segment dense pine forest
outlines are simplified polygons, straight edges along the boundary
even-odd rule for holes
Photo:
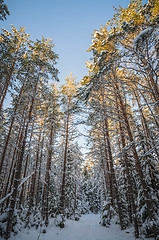
[[[92,60],[85,62],[89,73],[78,83],[72,73],[65,79],[65,83],[61,84],[58,75],[59,71],[56,66],[61,57],[54,51],[54,44],[51,39],[42,37],[34,42],[23,26],[17,29],[12,25],[11,30],[1,29],[0,40],[0,195],[0,238],[8,239],[25,228],[29,229],[41,227],[43,233],[47,232],[50,220],[54,218],[57,228],[65,228],[65,223],[67,219],[79,221],[82,215],[88,213],[100,214],[100,224],[104,227],[110,227],[113,218],[123,231],[133,225],[135,237],[151,237],[158,240],[159,232],[159,93],[158,85],[159,67],[159,0],[149,0],[143,5],[141,0],[132,0],[126,8],[119,7],[114,9],[114,17],[98,30],[95,30],[92,36],[92,44],[88,50],[92,53]],[[7,21],[8,9],[3,0],[0,0],[0,20]],[[86,152],[81,149],[79,139],[87,139]],[[82,137],[81,126],[85,129]]]

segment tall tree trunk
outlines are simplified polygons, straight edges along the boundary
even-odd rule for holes
[[[138,222],[137,217],[136,207],[133,191],[132,181],[130,175],[130,171],[129,166],[130,168],[130,163],[128,161],[127,153],[124,152],[123,155],[124,165],[126,170],[126,174],[128,183],[128,193],[130,197],[131,203],[133,214],[133,219],[135,231],[135,237],[138,238],[139,236]],[[125,136],[123,128],[121,122],[121,118],[119,113],[118,104],[117,105],[118,112],[119,124],[120,134],[122,146],[124,149],[126,145],[125,142]]]
[[[44,133],[43,135],[41,145],[40,157],[39,162],[39,172],[37,186],[36,192],[37,194],[36,205],[36,207],[39,202],[40,200],[40,191],[39,193],[40,189],[40,185],[41,171],[41,166],[43,157],[43,153],[44,139]]]
[[[17,148],[19,140],[20,140],[21,131],[24,131],[24,129],[20,129],[23,127],[21,126],[20,125],[18,136],[16,143],[16,146],[15,146],[13,154],[11,163],[8,176],[7,179],[6,185],[5,188],[3,195],[4,198],[7,194],[9,189],[9,187],[11,182],[10,179],[11,181],[11,176],[13,172],[15,160],[16,153],[18,152]],[[25,123],[24,124],[25,126]]]
[[[17,60],[17,53],[14,59],[9,73],[7,78],[6,79],[5,87],[2,94],[1,98],[0,107],[0,111],[1,111],[5,97],[7,93],[8,88],[13,74],[15,64]],[[18,49],[17,50],[18,52]]]
[[[147,208],[147,212],[152,222],[153,220],[153,210],[151,197],[150,197],[146,182],[145,181],[142,170],[141,164],[139,158],[134,141],[130,126],[127,115],[126,109],[123,103],[123,101],[120,93],[119,86],[117,80],[117,79],[114,72],[111,73],[113,73],[114,81],[114,86],[116,90],[116,97],[118,98],[120,105],[120,109],[123,115],[123,118],[125,122],[127,131],[133,154],[136,164],[136,170],[139,175],[139,178],[142,186],[145,199],[146,206]],[[157,236],[157,232],[154,225],[153,226],[153,230],[154,236]]]
[[[114,199],[113,195],[114,193],[113,184],[112,171],[111,173],[110,163],[108,159],[109,159],[108,156],[109,154],[107,148],[108,147],[107,144],[107,138],[106,133],[107,129],[104,127],[106,127],[105,124],[105,120],[104,123],[103,130],[104,144],[105,156],[105,160],[107,168],[108,173],[109,183],[110,194],[111,202],[112,206],[114,206]]]
[[[158,115],[159,117],[159,92],[157,82],[155,82],[153,74],[154,74],[154,70],[147,61],[147,60],[142,57],[140,59],[144,66],[145,66],[146,72],[146,76],[150,77],[149,78],[149,81],[151,85],[151,93],[154,99],[155,103],[155,107],[154,107],[156,112]],[[159,77],[157,76],[156,76],[157,78]]]
[[[33,109],[34,104],[35,96],[32,96],[31,104],[30,107],[29,111],[28,120],[26,126],[23,140],[21,149],[20,156],[18,160],[16,169],[15,174],[15,178],[13,187],[13,191],[12,198],[10,203],[10,207],[8,215],[7,225],[6,232],[6,238],[8,239],[12,230],[12,224],[14,212],[15,207],[16,203],[16,199],[18,190],[18,188],[20,181],[21,172],[23,159],[24,157],[25,148],[27,136],[29,124],[31,120],[31,117]],[[39,72],[36,82],[34,92],[34,94],[36,94],[39,77],[40,71]]]
[[[113,160],[111,148],[109,133],[108,120],[109,119],[105,118],[105,131],[107,143],[109,159],[110,161],[110,169],[112,181],[114,189],[114,191],[117,202],[119,217],[121,229],[124,229],[125,228],[123,220],[123,216],[121,206],[121,202],[119,196],[117,184],[115,173],[114,171]]]
[[[23,90],[24,90],[25,83],[27,79],[27,77],[26,77],[21,88],[16,104],[14,108],[13,116],[11,122],[9,130],[5,144],[2,154],[0,166],[0,176],[1,174],[2,168],[5,157],[5,156],[7,149],[8,145],[12,130],[14,122],[16,115],[17,109],[19,105],[19,103],[21,99]]]
[[[54,131],[53,133],[54,128],[54,124],[52,122],[50,133],[50,137],[48,151],[48,155],[46,167],[45,180],[44,184],[43,197],[42,208],[43,206],[43,219],[45,219],[45,225],[48,226],[49,220],[49,208],[48,204],[49,200],[49,194],[50,178],[51,165],[52,149],[53,139]]]
[[[69,98],[67,113],[66,129],[65,147],[64,156],[63,170],[62,181],[61,191],[60,202],[60,207],[62,211],[64,210],[65,196],[65,186],[66,170],[67,155],[68,147],[68,136],[69,126],[69,122],[70,112],[69,114],[70,103],[71,99]]]
[[[110,181],[108,173],[109,174],[110,174],[109,170],[105,165],[105,163],[103,157],[101,143],[99,136],[99,132],[98,134],[98,138],[100,153],[101,157],[101,161],[103,172],[105,182],[105,186],[104,190],[106,188],[108,193],[110,194],[110,188],[111,190],[109,179]],[[107,195],[105,192],[105,197]],[[107,161],[108,163],[108,158]]]
[[[157,148],[155,146],[154,140],[152,135],[149,129],[146,119],[142,110],[142,107],[139,94],[137,89],[133,89],[133,92],[137,102],[141,118],[141,120],[144,132],[145,132],[145,136],[147,141],[147,147],[149,151],[150,148],[148,147],[149,145],[148,141],[150,140],[153,145],[154,150],[158,158],[159,158],[159,154]]]
[[[19,142],[15,157],[16,157],[15,161],[14,162],[13,170],[11,178],[10,185],[8,189],[9,189],[8,191],[9,193],[14,186],[14,183],[15,175],[17,168],[18,160],[20,156],[20,152],[21,144],[23,140],[24,131],[25,127],[25,122],[26,118],[24,121],[24,122],[20,137],[19,138]],[[7,209],[10,203],[10,198],[8,198],[7,200],[6,207],[7,205]]]
[[[138,90],[143,98],[145,102],[151,113],[151,117],[152,116],[157,127],[159,130],[159,124],[157,119],[150,106],[146,98],[140,89],[138,89]],[[136,86],[136,88],[137,88],[137,87]]]
[[[113,179],[110,163],[110,158],[108,158],[109,153],[110,153],[108,149],[107,134],[108,129],[106,128],[109,126],[106,126],[107,120],[107,119],[105,120],[107,112],[106,114],[106,108],[107,108],[105,104],[102,107],[102,114],[101,112],[102,116],[104,113],[104,118],[102,126],[103,132],[104,143],[105,157],[105,161],[108,173],[109,183],[110,194],[111,202],[111,203],[114,208],[114,196],[113,198],[114,192],[113,183]],[[100,90],[103,103],[105,102],[104,87],[103,85]],[[109,133],[108,134],[109,136]]]
[[[30,136],[29,144],[28,149],[29,147],[29,153],[27,155],[25,165],[23,177],[24,179],[26,176],[28,165],[29,158],[30,152],[31,142],[33,134],[34,123],[33,122]],[[25,184],[24,184],[21,191],[19,199],[19,206],[20,208],[22,203],[23,197],[23,193],[25,188]]]
[[[27,214],[27,225],[29,221],[29,216],[30,216],[32,211],[31,211],[33,207],[34,201],[35,191],[35,187],[37,174],[39,158],[40,143],[41,135],[41,131],[42,131],[41,129],[39,134],[37,146],[36,157],[34,169],[34,174],[32,176],[30,191],[29,196],[29,206]]]

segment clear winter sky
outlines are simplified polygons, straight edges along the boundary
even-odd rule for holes
[[[0,27],[11,30],[11,24],[13,24],[18,30],[20,26],[26,27],[25,28],[26,33],[30,34],[32,40],[41,39],[41,36],[52,38],[55,45],[54,51],[59,55],[59,58],[57,67],[60,72],[59,76],[61,83],[72,72],[74,77],[75,75],[79,81],[88,73],[84,63],[91,58],[91,54],[86,51],[91,44],[92,39],[92,35],[95,29],[98,30],[101,26],[106,24],[107,20],[111,18],[114,13],[113,6],[117,7],[120,5],[123,7],[128,6],[129,0],[5,0],[4,2],[6,3],[10,12],[10,16],[7,16],[7,20],[3,22],[0,22]]]

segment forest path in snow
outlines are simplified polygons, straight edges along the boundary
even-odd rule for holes
[[[99,215],[97,214],[86,214],[81,217],[79,221],[75,221],[69,220],[66,221],[66,225],[64,229],[61,229],[57,227],[55,227],[54,220],[51,221],[47,229],[45,234],[41,233],[40,236],[38,231],[34,229],[26,230],[24,230],[16,235],[11,237],[10,240],[133,240],[137,239],[133,237],[133,229],[122,230],[121,232],[120,227],[120,226],[116,224],[112,224],[109,228],[104,227],[99,224]]]

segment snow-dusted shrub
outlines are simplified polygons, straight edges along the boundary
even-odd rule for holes
[[[58,214],[55,219],[55,224],[57,227],[64,228],[65,226],[64,222],[65,220],[63,214]]]
[[[111,203],[109,198],[108,200],[103,202],[102,212],[101,213],[100,220],[100,224],[103,226],[109,227],[110,226],[112,217],[116,216],[115,215],[115,210],[112,208]]]
[[[7,217],[8,217],[7,213],[3,213],[0,217],[0,236],[3,237],[4,236],[7,223]]]
[[[159,211],[158,200],[154,195],[151,203],[153,206],[153,211],[152,218],[151,220],[149,214],[148,216],[148,211],[146,205],[144,197],[143,192],[140,190],[138,194],[137,202],[138,210],[138,218],[140,225],[140,230],[141,234],[142,234],[147,237],[151,237],[154,236],[153,229],[156,229],[157,232],[159,232]],[[150,209],[149,210],[150,212]]]
[[[18,233],[20,230],[21,232],[21,230],[23,226],[23,222],[19,216],[19,212],[16,210],[15,209],[14,213],[12,225],[12,230],[10,231],[12,231],[14,235]],[[0,236],[4,237],[6,233],[7,224],[8,218],[8,210],[9,212],[8,208],[5,213],[3,213],[0,217]]]
[[[75,221],[79,221],[80,217],[80,215],[78,211],[75,211],[74,218]]]

